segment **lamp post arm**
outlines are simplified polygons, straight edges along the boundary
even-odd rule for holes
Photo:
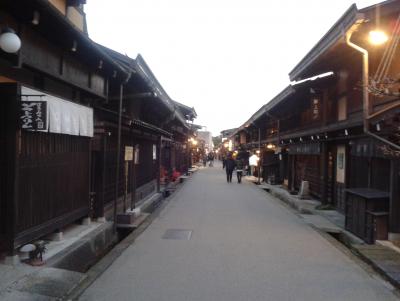
[[[352,31],[346,34],[346,44],[359,52],[363,55],[362,80],[363,103],[363,119],[364,131],[369,131],[369,125],[368,118],[370,114],[370,107],[368,87],[369,79],[369,64],[368,51],[365,49],[351,42],[351,37],[353,32]]]

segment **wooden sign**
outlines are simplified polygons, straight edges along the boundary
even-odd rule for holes
[[[125,161],[133,161],[133,156],[134,150],[133,146],[125,146]]]
[[[20,124],[22,129],[29,130],[47,130],[47,101],[22,101],[20,109]]]
[[[320,154],[321,150],[320,149],[320,144],[318,143],[309,143],[307,144],[301,144],[291,145],[289,151],[290,154],[292,155],[299,154],[299,155],[303,154],[316,155]]]
[[[314,120],[318,120],[320,117],[320,99],[316,98],[312,98],[312,119]]]

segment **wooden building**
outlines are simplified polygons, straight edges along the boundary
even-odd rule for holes
[[[2,98],[0,145],[0,240],[1,250],[7,250],[11,253],[21,245],[57,230],[78,219],[90,215],[91,210],[90,197],[90,186],[91,138],[94,132],[93,123],[93,107],[99,103],[106,101],[109,96],[109,82],[122,83],[129,74],[107,54],[90,40],[87,36],[83,13],[80,7],[85,1],[9,1],[5,0],[0,3],[1,20],[16,31],[22,43],[20,50],[16,54],[0,51],[0,91]]]
[[[20,50],[12,54],[0,49],[0,94],[2,98],[0,141],[0,252],[6,251],[11,255],[22,245],[61,229],[67,225],[85,217],[115,219],[116,213],[135,206],[152,193],[160,190],[160,173],[166,141],[176,146],[175,161],[172,166],[183,172],[189,167],[184,147],[192,130],[187,121],[195,118],[195,111],[170,99],[140,55],[134,60],[93,42],[87,36],[85,15],[82,8],[85,0],[2,0],[0,4],[0,20],[15,30],[21,42]]]
[[[188,109],[182,104],[171,100],[140,54],[135,60],[105,47],[101,46],[111,57],[129,71],[130,76],[123,86],[121,105],[118,96],[95,108],[95,133],[93,155],[95,161],[93,166],[96,177],[92,183],[96,207],[96,217],[112,218],[117,200],[117,211],[121,213],[139,206],[147,197],[160,190],[160,177],[163,183],[167,172],[167,176],[171,176],[172,170],[176,169],[183,173],[187,172],[189,156],[186,148],[190,127],[186,120],[193,120],[195,113],[194,109]],[[109,88],[117,93],[119,86]],[[121,108],[121,123],[120,128],[118,117]],[[121,129],[120,140],[117,130]],[[117,156],[119,150],[119,163]]]
[[[302,181],[308,181],[311,196],[320,199],[322,203],[331,205],[346,216],[346,228],[368,242],[372,242],[376,239],[397,238],[400,231],[399,148],[399,108],[398,77],[400,66],[398,58],[400,50],[396,45],[399,34],[400,1],[391,0],[362,9],[353,4],[290,73],[290,80],[296,83],[289,86],[256,113],[251,119],[240,128],[241,132],[236,133],[236,142],[257,143],[254,131],[262,129],[258,139],[261,146],[270,144],[275,150],[275,155],[264,155],[263,160],[265,179],[273,175],[286,185],[290,191],[298,191]],[[368,42],[368,33],[377,28],[379,23],[379,28],[389,34],[389,40],[385,45],[373,46]],[[267,168],[270,160],[272,165],[277,158],[280,163],[280,168]],[[354,48],[354,44],[365,49],[364,54]],[[369,77],[367,72],[369,66]]]

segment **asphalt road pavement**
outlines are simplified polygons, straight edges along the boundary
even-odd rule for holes
[[[185,300],[232,301],[268,300],[275,301],[315,301],[344,300],[359,301],[380,300],[389,301],[398,299],[392,292],[390,287],[373,274],[369,273],[308,225],[302,218],[258,188],[245,180],[239,185],[235,178],[231,184],[226,182],[225,174],[220,165],[216,163],[215,167],[208,167],[197,172],[171,198],[168,204],[154,221],[138,238],[84,293],[79,300],[94,300],[181,301]]]

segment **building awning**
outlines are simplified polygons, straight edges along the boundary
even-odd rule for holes
[[[134,126],[148,130],[162,135],[166,137],[171,137],[172,135],[173,134],[169,132],[157,127],[153,125],[137,119],[134,119],[132,122],[133,126]]]

